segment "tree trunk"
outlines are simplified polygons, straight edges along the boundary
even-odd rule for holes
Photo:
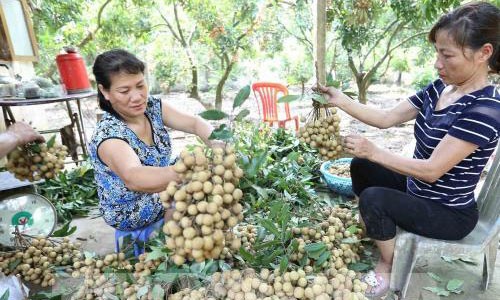
[[[358,99],[360,103],[365,104],[367,103],[367,90],[369,86],[366,84],[362,83],[361,85],[358,85]]]
[[[192,77],[190,89],[189,93],[189,97],[192,98],[199,100],[200,100],[200,98],[198,90],[198,71],[196,65],[191,62],[191,59],[189,59],[191,64],[191,69]]]
[[[368,80],[367,82],[365,76],[366,74],[364,73],[357,73],[355,74],[356,80],[356,82],[358,90],[358,101],[363,104],[366,104],[367,102],[367,91],[369,84],[367,84]]]
[[[222,106],[222,100],[223,94],[222,96],[224,85],[228,78],[234,64],[235,63],[232,62],[228,63],[226,68],[222,77],[219,81],[217,85],[216,93],[215,106],[216,109],[221,110]]]
[[[397,85],[400,86],[401,86],[402,82],[402,72],[400,71],[398,72]]]

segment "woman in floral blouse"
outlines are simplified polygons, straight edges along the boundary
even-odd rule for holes
[[[101,54],[96,58],[93,69],[98,88],[99,107],[106,112],[98,123],[90,144],[90,158],[95,171],[95,179],[98,186],[98,193],[100,201],[100,210],[106,223],[117,229],[128,231],[143,227],[159,220],[165,215],[158,193],[166,188],[169,182],[179,180],[178,176],[171,165],[172,157],[171,141],[166,127],[195,134],[208,144],[213,127],[201,118],[184,113],[161,99],[148,95],[148,88],[144,75],[145,64],[128,51],[116,49]]]

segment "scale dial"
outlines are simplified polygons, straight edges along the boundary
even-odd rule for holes
[[[10,196],[0,201],[0,244],[10,246],[14,246],[14,236],[15,226],[17,225],[20,232],[32,236],[47,236],[51,234],[55,228],[57,221],[56,211],[53,205],[44,197],[37,194],[24,193]]]

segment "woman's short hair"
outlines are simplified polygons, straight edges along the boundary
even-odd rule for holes
[[[473,2],[462,5],[441,17],[431,30],[428,37],[432,43],[436,43],[436,35],[439,30],[446,30],[456,43],[463,48],[466,47],[476,50],[480,49],[484,44],[489,43],[493,46],[493,53],[488,62],[492,73],[499,73],[500,69],[500,9],[494,5],[487,2]]]
[[[115,49],[104,52],[96,57],[93,67],[93,72],[97,84],[102,86],[106,90],[110,88],[111,84],[111,76],[123,72],[130,74],[135,74],[144,73],[145,67],[144,63],[131,53],[121,49]],[[119,117],[117,113],[113,108],[108,100],[104,96],[98,88],[98,95],[99,107],[103,110]]]

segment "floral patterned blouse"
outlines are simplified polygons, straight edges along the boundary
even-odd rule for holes
[[[121,120],[109,113],[105,113],[102,119],[98,123],[89,146],[90,159],[94,170],[100,203],[99,209],[106,223],[117,229],[127,231],[135,230],[153,223],[163,217],[164,210],[157,193],[148,193],[129,190],[124,183],[98,156],[98,148],[102,142],[108,139],[121,139],[128,143],[136,153],[143,165],[161,167],[169,165],[171,153],[171,143],[170,138],[162,119],[162,108],[161,99],[149,96],[145,113],[151,124],[154,144],[150,146],[145,143]]]

